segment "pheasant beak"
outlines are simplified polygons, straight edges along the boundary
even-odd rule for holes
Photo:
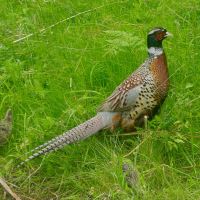
[[[172,35],[171,33],[167,31],[165,35],[165,38],[169,36],[172,37],[173,37],[173,33]]]

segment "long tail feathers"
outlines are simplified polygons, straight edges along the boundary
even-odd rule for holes
[[[23,165],[27,162],[35,158],[40,156],[57,150],[65,146],[66,145],[82,140],[96,133],[100,130],[111,125],[112,123],[112,117],[115,113],[106,113],[103,112],[99,113],[94,117],[85,122],[70,130],[66,132],[61,135],[56,137],[49,141],[37,147],[30,152],[34,153],[25,160],[18,165],[18,167],[22,166]]]

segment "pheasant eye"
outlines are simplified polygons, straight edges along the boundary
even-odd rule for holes
[[[164,36],[165,36],[165,32],[158,32],[155,36],[156,40],[159,41],[163,40]]]

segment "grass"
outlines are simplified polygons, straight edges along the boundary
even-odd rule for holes
[[[8,107],[12,107],[14,114],[14,127],[9,142],[0,149],[0,175],[6,179],[16,193],[23,199],[47,200],[52,199],[66,200],[87,199],[134,199],[153,199],[200,200],[200,144],[199,140],[200,104],[200,83],[199,79],[200,69],[200,4],[198,0],[187,0],[183,1],[163,0],[159,1],[147,0],[124,1],[96,0],[92,1],[74,0],[49,0],[27,1],[23,0],[7,1],[1,0],[0,14],[0,113],[2,117]],[[146,57],[146,34],[153,26],[163,26],[173,33],[174,38],[165,41],[164,45],[168,60],[171,86],[169,94],[163,106],[160,114],[151,121],[147,133],[140,129],[136,137],[125,135],[119,130],[114,135],[107,131],[74,145],[69,146],[46,157],[36,159],[20,169],[15,169],[20,160],[25,158],[24,154],[38,145],[95,115],[98,106],[113,90],[116,86],[141,64]],[[128,160],[132,162],[139,172],[140,182],[138,191],[133,192],[126,184],[121,169],[122,164]],[[90,10],[71,19],[59,21],[88,10]],[[20,41],[16,41],[30,34],[32,35]],[[3,190],[0,194],[3,198]]]

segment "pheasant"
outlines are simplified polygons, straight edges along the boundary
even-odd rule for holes
[[[0,145],[1,145],[7,142],[8,138],[10,135],[12,128],[12,113],[11,109],[8,109],[5,116],[3,120],[0,121]]]
[[[103,129],[110,129],[112,130],[118,127],[128,131],[134,130],[136,126],[141,126],[144,122],[144,117],[152,118],[165,99],[169,88],[169,81],[166,56],[162,46],[162,41],[166,38],[171,35],[165,28],[160,27],[156,27],[149,32],[147,36],[148,57],[143,64],[128,77],[125,81],[121,83],[100,107],[97,112],[96,116],[70,130],[37,147],[31,151],[32,155],[18,165],[20,166],[36,157],[52,152],[65,146],[66,145],[82,140],[94,134]]]

